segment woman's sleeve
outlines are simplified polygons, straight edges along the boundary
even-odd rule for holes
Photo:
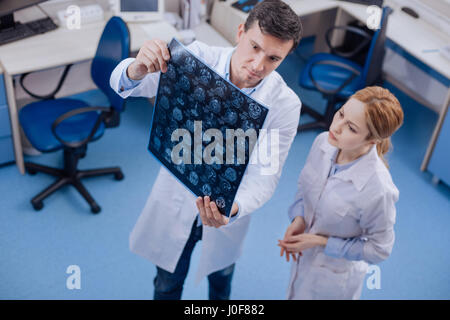
[[[304,213],[303,196],[302,187],[300,183],[300,177],[298,180],[297,186],[298,185],[297,191],[294,202],[289,208],[288,210],[288,214],[290,221],[293,221],[295,217],[300,216],[304,217]]]
[[[360,225],[364,232],[362,236],[358,237],[345,239],[336,237],[329,237],[324,253],[335,258],[345,258],[349,260],[363,260],[371,264],[376,264],[386,259],[390,254],[392,250],[395,238],[394,230],[395,218],[396,214],[395,203],[398,199],[398,191],[396,192],[387,192],[373,201],[371,206],[365,209],[366,212],[362,214],[360,221]]]

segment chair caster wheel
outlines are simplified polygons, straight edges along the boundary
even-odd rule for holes
[[[37,202],[32,202],[32,207],[33,205],[34,210],[38,211],[42,209],[43,207],[43,202],[41,201]]]
[[[119,181],[124,179],[124,176],[122,172],[118,172],[114,174],[115,181],[116,180],[118,180]]]
[[[26,168],[26,172],[31,175],[33,175],[37,174],[37,171],[33,169],[29,168]]]
[[[91,208],[91,212],[95,214],[99,213],[101,211],[101,207],[97,205],[92,205]]]

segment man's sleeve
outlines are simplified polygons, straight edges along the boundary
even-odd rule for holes
[[[130,96],[147,97],[151,98],[155,96],[158,88],[158,84],[159,80],[160,72],[152,73],[147,74],[143,79],[137,82],[135,86],[126,86],[126,84],[133,84],[131,79],[128,78],[126,74],[126,70],[131,63],[136,59],[134,58],[127,58],[120,62],[113,71],[110,78],[110,85],[112,89],[124,99]],[[127,79],[132,82],[127,83]],[[124,80],[124,72],[126,77]]]
[[[129,64],[123,68],[119,82],[119,92],[127,91],[133,89],[139,85],[141,83],[142,79],[140,80],[134,80],[129,78],[127,74],[127,69],[129,65]]]
[[[276,103],[287,106],[271,119],[272,123],[268,124],[266,133],[261,132],[252,154],[251,159],[236,196],[235,200],[239,206],[239,212],[238,216],[244,216],[249,214],[259,208],[270,199],[274,192],[278,183],[288,152],[297,133],[297,129],[299,121],[301,102],[295,95],[295,99],[290,99],[290,104],[285,103],[288,101],[277,101]],[[261,147],[261,143],[266,138],[267,145]],[[252,164],[255,160],[257,164]]]
[[[157,92],[160,74],[160,72],[150,73],[146,75],[143,79],[138,81],[129,79],[126,73],[128,67],[136,58],[127,58],[120,62],[113,71],[110,78],[110,85],[112,89],[124,99],[130,96],[148,97],[150,98],[155,96]],[[190,51],[204,59],[208,64],[210,59],[208,54],[209,48],[208,46],[197,41],[195,41],[187,47]]]

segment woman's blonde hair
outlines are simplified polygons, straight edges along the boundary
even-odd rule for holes
[[[350,97],[357,99],[365,104],[365,112],[366,120],[369,132],[367,139],[374,139],[378,141],[376,146],[378,154],[388,168],[388,164],[384,156],[392,147],[390,136],[402,125],[404,114],[398,99],[387,89],[377,86],[372,86],[359,90]]]

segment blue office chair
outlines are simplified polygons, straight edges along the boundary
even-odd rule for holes
[[[91,76],[94,82],[107,97],[110,103],[110,107],[89,106],[86,102],[68,98],[59,98],[49,97],[48,99],[28,104],[20,110],[19,117],[23,130],[32,145],[38,150],[45,153],[63,149],[64,159],[64,169],[58,169],[28,162],[24,163],[28,173],[33,174],[41,172],[58,177],[56,181],[33,198],[31,202],[35,210],[43,209],[43,200],[59,189],[68,184],[73,185],[89,204],[93,213],[98,213],[101,209],[80,181],[83,178],[109,174],[113,174],[116,180],[120,180],[124,177],[120,168],[116,167],[88,170],[77,170],[78,161],[86,155],[87,144],[98,139],[103,135],[105,128],[119,126],[119,114],[123,110],[125,101],[111,89],[109,82],[110,76],[113,70],[120,61],[129,56],[130,46],[130,36],[125,22],[120,17],[112,17],[106,25],[100,39],[91,67]]]
[[[327,105],[325,114],[321,114],[310,107],[303,105],[302,112],[311,115],[316,121],[298,126],[298,131],[319,128],[328,130],[334,115],[336,105],[345,101],[355,92],[367,86],[381,83],[382,65],[385,52],[386,29],[389,15],[393,9],[384,6],[380,23],[380,28],[372,35],[358,28],[350,26],[341,26],[330,28],[326,34],[326,40],[333,53],[322,53],[314,54],[307,62],[299,77],[299,85],[304,88],[321,92],[323,97],[327,100]],[[337,29],[341,29],[358,34],[363,39],[358,47],[350,52],[344,53],[339,51],[331,46],[330,39],[331,33]],[[370,43],[369,50],[363,66],[360,65],[346,58],[346,56],[354,56]]]

